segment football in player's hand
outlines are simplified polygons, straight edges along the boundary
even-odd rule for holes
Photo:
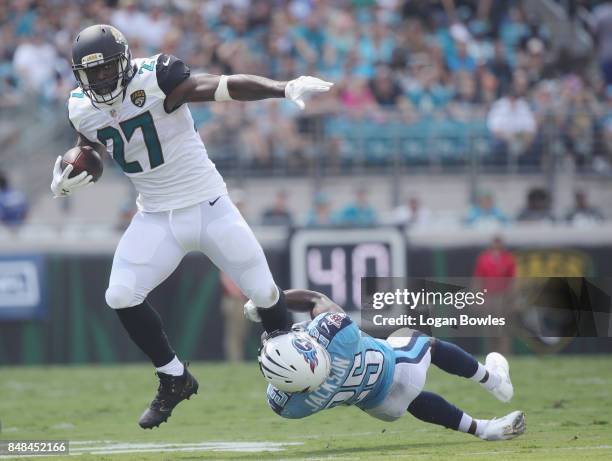
[[[73,165],[73,169],[68,178],[72,178],[85,171],[92,176],[92,181],[95,182],[100,178],[103,172],[103,163],[99,154],[90,146],[76,146],[66,152],[62,157],[61,167],[63,171],[69,164]]]

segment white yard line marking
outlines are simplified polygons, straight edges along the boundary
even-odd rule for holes
[[[121,443],[109,441],[76,441],[71,443],[70,456],[76,456],[88,454],[99,455],[108,455],[134,453],[171,452],[188,452],[209,451],[218,452],[220,451],[253,453],[269,451],[277,452],[285,450],[285,447],[301,445],[304,443],[298,442],[212,442],[190,443]],[[15,457],[7,456],[2,455],[0,459],[11,459]],[[36,456],[55,456],[52,454],[44,454]]]
[[[258,451],[271,450],[276,451],[281,450],[286,446],[302,445],[302,443],[294,442],[204,442],[200,443],[123,443],[97,444],[71,449],[71,454],[80,454],[94,452],[99,455],[102,452],[110,454],[123,451],[136,452],[140,450],[153,451],[157,450],[164,451],[175,450],[179,451],[200,450],[227,451]]]
[[[111,444],[115,442],[111,440],[82,440],[80,441],[70,441],[70,446],[81,445],[104,444]]]
[[[325,457],[316,457],[294,458],[282,458],[278,461],[325,461],[329,460],[338,461],[353,461],[356,457],[347,457],[330,455]]]

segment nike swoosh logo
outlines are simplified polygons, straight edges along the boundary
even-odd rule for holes
[[[169,56],[165,62],[163,62],[164,67],[165,66],[169,66],[168,65],[170,61],[170,57]]]
[[[214,201],[211,201],[213,202],[209,201],[209,205],[212,206],[214,206],[216,202],[220,199],[221,196],[217,197]]]

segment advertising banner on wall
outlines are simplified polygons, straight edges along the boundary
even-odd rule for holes
[[[32,256],[20,255],[8,257],[0,257],[0,320],[21,320],[41,318],[45,316],[47,309],[46,284],[46,275],[42,256]]]

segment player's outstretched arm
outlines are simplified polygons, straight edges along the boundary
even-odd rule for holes
[[[287,82],[274,80],[259,76],[243,74],[239,74],[228,76],[220,76],[208,74],[197,74],[188,77],[167,95],[165,103],[166,107],[171,110],[186,102],[228,101],[232,100],[249,101],[273,98],[288,98],[302,109],[306,106],[303,99],[307,94],[325,92],[329,90],[333,84],[315,77],[303,76]]]
[[[344,313],[344,310],[325,295],[314,291],[301,289],[291,289],[289,290],[284,290],[286,304],[288,309],[295,312],[308,312],[313,319],[320,314],[328,312],[337,313]]]

